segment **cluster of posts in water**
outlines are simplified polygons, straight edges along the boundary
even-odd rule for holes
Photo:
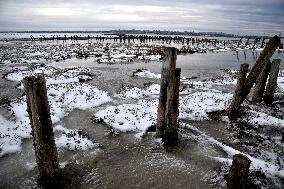
[[[268,105],[272,105],[274,93],[276,89],[278,72],[279,72],[280,59],[276,59],[271,62],[270,59],[279,45],[280,45],[280,39],[278,36],[274,36],[274,37],[270,39],[262,53],[260,55],[255,64],[252,68],[249,74],[247,76],[249,65],[247,64],[242,64],[240,70],[239,74],[238,81],[232,103],[231,104],[229,112],[229,117],[232,121],[239,117],[241,104],[243,103],[247,96],[250,92],[254,85],[254,89],[252,99],[253,103],[259,103],[263,101]],[[268,82],[266,81],[269,76]]]
[[[46,82],[43,75],[37,75],[24,78],[24,85],[27,98],[27,109],[31,123],[36,159],[37,165],[39,172],[40,182],[44,188],[59,187],[61,183],[61,171],[59,167],[58,158],[54,137],[47,96]],[[274,60],[270,62],[271,57],[280,43],[279,37],[275,36],[268,41],[268,43],[248,75],[248,64],[242,64],[241,67],[234,97],[228,112],[229,118],[233,121],[237,119],[240,115],[241,105],[255,84],[253,95],[253,102],[258,103],[263,100],[266,104],[271,105],[273,101],[273,96],[277,83],[277,76],[279,69],[280,60]],[[164,54],[165,54],[161,74],[162,72],[161,80],[159,102],[157,116],[156,133],[156,137],[161,138],[166,149],[172,149],[178,145],[178,114],[180,77],[181,69],[176,67],[177,49],[173,48],[166,48]],[[228,175],[226,177],[226,181],[228,189],[237,189],[246,188],[251,160],[243,154],[236,154],[233,158],[233,162]],[[268,82],[266,82],[268,77]]]
[[[242,36],[238,41],[238,39],[224,40],[204,38],[195,37],[175,36],[167,36],[145,35],[136,35],[130,34],[132,35],[122,34],[109,34],[107,35],[103,35],[89,36],[91,35],[83,36],[74,35],[68,36],[66,35],[62,36],[54,35],[51,37],[45,37],[44,35],[39,38],[35,38],[31,35],[30,37],[32,41],[36,41],[63,40],[63,41],[72,40],[76,41],[81,40],[88,40],[93,39],[99,42],[110,41],[122,43],[129,43],[137,41],[141,43],[159,42],[167,44],[175,43],[176,44],[187,45],[187,46],[191,45],[203,48],[208,44],[209,44],[215,47],[220,46],[224,48],[227,47],[231,48],[233,43],[235,48],[242,48],[240,49],[248,48],[255,49],[259,43],[259,48],[264,48],[267,38],[263,37],[258,37],[253,39],[249,37],[245,40]],[[283,43],[279,43],[279,49],[283,49]],[[30,39],[25,39],[28,40]]]
[[[76,40],[74,41],[81,40],[86,40],[93,39],[97,41],[102,42],[110,40],[113,40],[114,42],[127,43],[138,41],[141,43],[155,42],[156,41],[165,42],[166,44],[175,43],[187,44],[187,45],[191,44],[208,43],[217,44],[218,40],[216,39],[201,38],[174,36],[161,36],[141,35],[117,35],[110,35],[106,36],[101,35],[91,36],[90,35],[84,36],[73,35],[69,36],[66,35],[62,36],[54,35],[51,37],[45,37],[44,35],[39,38],[35,38],[31,35],[30,37],[32,41],[38,41],[59,40],[65,40],[63,41],[70,40]],[[226,44],[225,40],[224,43]]]

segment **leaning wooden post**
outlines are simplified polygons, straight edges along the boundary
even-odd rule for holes
[[[241,105],[241,97],[244,89],[244,85],[248,71],[249,65],[249,64],[244,63],[246,64],[241,64],[241,65],[240,69],[237,83],[234,96],[233,95],[233,99],[229,109],[229,118],[230,120],[234,120],[239,117],[239,109]]]
[[[25,77],[23,81],[27,98],[27,111],[29,115],[30,122],[32,129],[33,140],[36,158],[37,165],[39,172],[39,178],[40,182],[45,188],[49,188],[53,186],[57,186],[59,182],[60,170],[58,160],[58,156],[53,133],[52,123],[50,115],[50,109],[48,104],[46,84],[45,77],[42,75],[33,76]]]
[[[243,189],[247,188],[247,185],[249,170],[251,162],[251,160],[247,157],[245,155],[239,154],[237,154],[233,156],[233,160],[232,165],[230,169],[229,173],[226,178],[226,182],[227,186],[228,189]]]
[[[166,127],[164,133],[162,137],[162,143],[163,141],[165,147],[172,147],[177,146],[178,142],[178,118],[179,110],[178,112],[179,100],[179,93],[180,77],[181,69],[176,67],[175,71],[170,72],[170,80],[167,92],[168,94],[166,112],[165,111],[166,121]]]
[[[255,103],[261,103],[263,99],[264,92],[267,81],[268,76],[271,68],[271,62],[269,61],[265,68],[262,71],[257,80],[253,90],[252,98],[252,102]]]
[[[268,64],[269,60],[274,53],[275,51],[278,47],[280,43],[280,38],[277,36],[273,36],[275,37],[271,38],[260,55],[255,65],[254,65],[246,79],[244,79],[244,81],[243,86],[241,91],[236,91],[240,89],[237,87],[235,92],[235,96],[231,104],[229,113],[229,117],[231,120],[236,118],[237,115],[234,115],[243,102],[246,98],[254,84],[257,79],[262,71],[266,66]]]
[[[156,137],[161,138],[165,130],[166,126],[166,122],[165,113],[167,105],[167,100],[168,96],[167,91],[169,85],[170,79],[170,74],[171,70],[175,71],[176,65],[177,53],[177,49],[173,48],[166,48],[164,54],[164,60],[162,64],[161,78],[160,91],[159,102],[158,107],[157,118],[157,122]]]
[[[279,69],[280,64],[281,60],[279,59],[274,59],[271,64],[271,68],[269,77],[265,92],[264,98],[264,102],[268,105],[270,105],[272,104],[274,99],[274,95],[277,85],[277,80]]]
[[[245,100],[246,96],[250,93],[250,91],[261,72],[266,66],[268,64],[269,60],[274,53],[275,51],[278,47],[280,43],[280,38],[277,36],[273,36],[275,37],[271,38],[260,55],[256,63],[252,68],[249,74],[246,79],[245,85],[242,97],[241,98],[241,103]]]

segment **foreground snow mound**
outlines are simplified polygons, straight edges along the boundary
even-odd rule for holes
[[[19,128],[14,124],[11,122],[7,120],[1,115],[0,116],[0,126],[1,130],[0,135],[0,157],[4,156],[5,154],[12,153],[19,151],[20,151],[21,138],[22,132],[22,131],[17,129]]]
[[[71,150],[84,150],[91,149],[97,146],[96,145],[95,143],[94,143],[86,137],[81,135],[79,130],[77,130],[67,129],[59,125],[54,128],[54,131],[59,131],[64,133],[58,138],[55,138],[55,142],[57,147],[60,148],[67,148]]]
[[[111,101],[111,97],[109,97],[107,93],[103,91],[101,91],[95,87],[90,85],[78,83],[68,83],[66,84],[60,84],[52,85],[48,86],[48,97],[51,109],[51,115],[53,123],[57,122],[63,117],[70,111],[74,109],[81,109],[83,110],[98,106],[110,101]]]
[[[147,129],[149,127],[155,123],[157,115],[157,112],[158,100],[149,100],[145,99],[147,100],[139,100],[137,104],[125,104],[117,106],[111,106],[107,108],[96,113],[95,116],[100,119],[103,119],[105,123],[106,123],[117,129],[125,132],[126,131],[135,131],[139,132],[138,135],[143,134]]]
[[[232,99],[233,95],[229,93],[218,93],[207,91],[209,92],[199,92],[184,96],[180,98],[180,103],[179,107],[180,111],[179,116],[181,118],[186,118],[192,120],[200,120],[209,119],[207,113],[214,111],[220,110],[224,110],[229,107],[230,103],[231,98]]]
[[[106,123],[111,126],[119,130],[124,131],[139,131],[138,135],[143,134],[147,129],[147,128],[156,123],[158,103],[158,99],[143,99],[145,100],[140,100],[135,104],[124,104],[116,106],[111,106],[107,108],[96,113],[95,115],[98,119],[102,119]],[[199,92],[186,96],[180,97],[179,116],[181,118],[187,118],[191,120],[198,120],[209,119],[207,113],[213,111],[218,110],[222,110],[228,107],[229,101],[232,97],[232,94],[224,93],[203,92]]]

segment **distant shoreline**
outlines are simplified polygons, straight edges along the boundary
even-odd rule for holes
[[[221,37],[238,38],[242,37],[247,38],[247,37],[254,38],[264,37],[265,38],[269,38],[270,36],[247,35],[241,35],[229,34],[221,32],[204,32],[176,31],[171,31],[147,30],[112,30],[92,31],[77,31],[73,30],[75,31],[0,31],[0,33],[94,33],[113,34],[134,34],[147,35],[151,34],[160,35],[177,35],[196,36],[216,37]]]

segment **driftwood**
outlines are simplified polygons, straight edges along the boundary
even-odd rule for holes
[[[279,70],[279,68],[281,60],[279,59],[275,59],[272,61],[270,73],[268,81],[266,88],[264,97],[264,101],[267,105],[271,105],[273,102],[274,98],[274,94],[277,87],[277,78]]]
[[[58,160],[58,156],[53,133],[52,123],[50,115],[50,109],[48,103],[47,94],[46,83],[45,79],[43,75],[37,75],[24,78],[24,85],[27,98],[27,111],[29,115],[30,122],[32,129],[33,140],[36,158],[37,165],[39,172],[39,180],[44,188],[49,188],[57,185],[60,175],[60,170]]]

